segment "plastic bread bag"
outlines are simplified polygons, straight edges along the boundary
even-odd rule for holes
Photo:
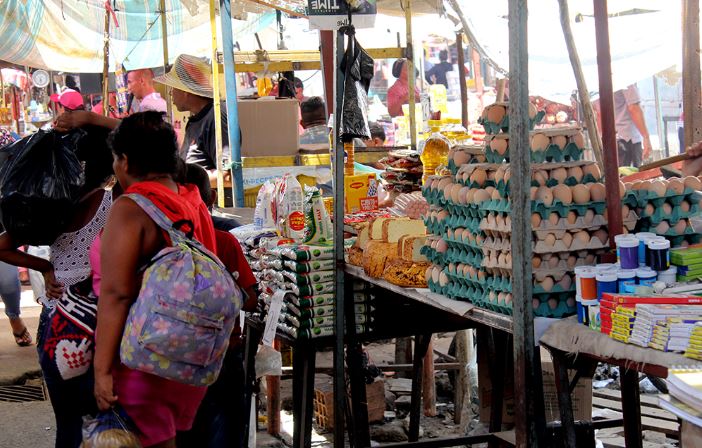
[[[253,224],[256,229],[262,229],[275,228],[275,224],[272,213],[272,200],[275,188],[275,185],[269,181],[266,181],[259,190],[257,197],[256,205],[254,215]]]
[[[324,203],[319,188],[315,188],[305,187],[305,235],[304,242],[309,244],[322,243],[328,243],[333,241],[333,230],[332,223]]]
[[[141,448],[142,446],[138,438],[134,432],[134,425],[121,407],[117,406],[107,411],[100,412],[94,417],[87,416],[83,417],[82,436],[83,440],[81,446],[85,448],[111,448],[115,447],[126,448]]]

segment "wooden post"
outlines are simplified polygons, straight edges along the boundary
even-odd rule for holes
[[[334,72],[335,68],[334,61],[334,36],[333,31],[327,30],[320,30],[320,51],[322,67],[325,98],[325,103],[327,110],[327,119],[333,111],[334,97]]]
[[[460,32],[456,34],[456,40],[458,59],[458,69],[461,105],[461,113],[462,125],[467,128],[468,124],[468,113],[466,76],[463,41],[463,36]]]
[[[102,112],[104,117],[108,116],[110,107],[109,94],[109,47],[110,25],[110,12],[107,4],[105,9],[104,30],[103,62],[103,74],[102,103],[103,107]]]
[[[456,384],[454,397],[454,423],[460,426],[459,434],[465,434],[467,426],[469,422],[471,403],[471,396],[470,381],[468,367],[470,360],[470,351],[472,351],[472,336],[473,330],[462,330],[456,332],[455,341],[456,352],[455,354],[457,363],[461,366],[457,373]]]
[[[169,59],[168,38],[166,13],[165,0],[160,0],[160,12],[161,30],[162,38],[163,60],[163,64],[164,74],[168,69]],[[172,103],[170,94],[172,87],[165,85],[167,96],[167,113],[168,121],[172,123]]]
[[[702,140],[702,99],[700,65],[700,36],[699,19],[700,11],[699,0],[682,0],[683,26],[683,56],[682,60],[683,68],[683,102],[684,124],[684,139],[685,147],[688,147],[694,143]]]
[[[434,373],[433,342],[432,344],[433,335],[429,335],[428,347],[424,359],[423,366],[422,387],[423,407],[424,415],[428,417],[432,417],[436,416],[436,387]]]
[[[403,0],[405,14],[407,50],[406,57],[407,61],[409,97],[409,124],[411,148],[416,150],[417,144],[417,126],[415,112],[416,97],[415,92],[416,81],[415,72],[414,55],[412,31],[411,4],[412,0]]]
[[[597,124],[590,99],[589,91],[587,87],[578,53],[573,36],[570,21],[570,16],[568,6],[568,0],[558,0],[560,11],[560,20],[569,56],[578,88],[578,93],[583,110],[584,118],[595,159],[600,168],[601,172],[604,172],[604,162],[602,154],[602,143],[599,136],[597,128]]]
[[[496,102],[502,102],[504,101],[505,91],[506,80],[505,78],[501,78],[496,80]]]
[[[527,23],[528,13],[526,0],[509,0],[509,91],[510,155],[512,176],[510,197],[512,214],[511,249],[513,262],[512,283],[514,313],[513,318],[514,335],[515,399],[515,409],[519,411],[521,417],[516,419],[516,447],[539,447],[539,434],[545,433],[545,428],[537,428],[535,409],[536,398],[534,383],[542,380],[534,375],[534,335],[532,297],[532,231],[529,211],[531,207],[530,194],[531,181],[530,152],[523,149],[529,148],[529,129],[528,52]]]
[[[652,78],[652,80],[654,91],[654,103],[656,111],[656,118],[657,134],[659,138],[660,159],[670,157],[669,150],[666,148],[667,138],[664,134],[665,132],[665,127],[663,123],[662,112],[662,108],[660,99],[659,84],[658,78],[655,74]],[[681,148],[681,153],[683,152],[683,148]]]
[[[280,376],[266,376],[267,403],[267,431],[270,435],[277,436],[280,434],[281,426],[280,411],[281,413],[281,396],[280,392],[281,378]],[[280,351],[280,344],[278,341],[274,341],[273,347],[276,351]]]
[[[473,69],[474,70],[473,75],[475,82],[475,86],[476,92],[480,99],[480,109],[482,110],[484,106],[483,98],[484,90],[484,82],[482,74],[482,66],[480,54],[474,49],[471,50],[472,55]]]
[[[219,74],[219,65],[217,51],[216,12],[215,0],[209,0],[211,36],[211,51],[213,86],[213,106],[215,121],[216,158],[215,162],[217,170],[217,201],[219,207],[225,207],[224,184],[224,179],[222,167],[222,131],[221,114]]]
[[[609,40],[607,4],[607,0],[594,0],[594,8],[599,84],[603,150],[604,154],[604,166],[606,197],[610,247],[614,247],[614,236],[622,233],[621,199],[619,193],[618,152],[615,124],[613,91],[611,73],[611,60]]]

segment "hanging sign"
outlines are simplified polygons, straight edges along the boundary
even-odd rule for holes
[[[336,30],[348,24],[348,13],[350,7],[353,16],[351,21],[356,28],[370,28],[374,27],[377,10],[376,0],[308,0],[308,13],[310,29],[331,30]]]

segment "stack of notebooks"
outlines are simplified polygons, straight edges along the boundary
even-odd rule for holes
[[[669,395],[663,395],[659,397],[659,403],[662,408],[671,412],[680,418],[689,422],[697,426],[702,427],[702,366],[684,366],[677,368],[671,368],[666,382],[669,390]]]
[[[702,248],[685,248],[683,249],[676,249],[671,251],[670,258],[671,264],[677,266],[678,270],[677,279],[678,282],[682,282],[693,281],[702,278]]]
[[[636,316],[628,342],[633,344],[668,352],[683,352],[687,347],[692,330],[695,324],[702,321],[702,305],[641,304],[636,304]]]
[[[702,361],[702,323],[696,323],[693,328],[690,335],[689,343],[685,351],[684,356],[693,359]]]

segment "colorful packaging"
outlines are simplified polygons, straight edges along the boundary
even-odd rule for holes
[[[376,173],[365,173],[365,174],[350,176],[345,176],[344,181],[345,211],[347,213],[367,212],[378,209],[378,193]]]
[[[305,211],[305,233],[304,242],[309,244],[318,243],[328,243],[333,241],[333,230],[332,223],[322,198],[321,194],[317,188],[306,188]]]
[[[334,269],[335,265],[335,260],[330,259],[328,260],[317,260],[306,262],[298,262],[290,260],[284,260],[283,264],[286,269],[298,273],[305,273],[322,270],[330,270]]]
[[[304,237],[305,223],[303,195],[301,186],[295,177],[289,174],[285,174],[278,182],[277,180],[272,202],[273,208],[273,218],[277,229],[282,236],[298,241],[302,241]]]
[[[282,247],[281,252],[282,256],[291,260],[300,262],[301,261],[323,260],[334,259],[334,246],[319,246],[297,245]]]

